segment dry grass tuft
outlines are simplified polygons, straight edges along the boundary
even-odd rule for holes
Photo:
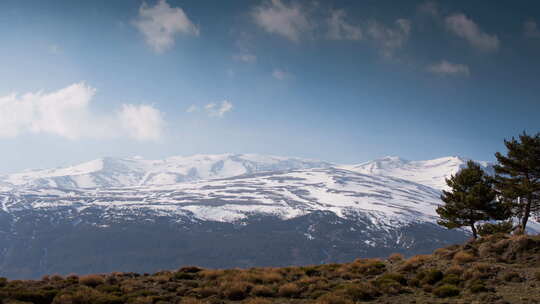
[[[470,253],[465,251],[459,251],[454,255],[453,260],[458,263],[464,264],[465,263],[471,262],[475,260],[475,256]]]
[[[95,287],[99,285],[104,283],[104,279],[102,276],[93,274],[91,275],[86,275],[79,278],[79,282],[84,285],[87,286],[91,287]]]
[[[278,295],[284,297],[298,297],[302,293],[302,289],[298,284],[294,283],[288,283],[279,287],[278,291]]]
[[[403,263],[400,268],[400,271],[404,271],[406,272],[418,269],[421,266],[428,261],[432,259],[432,255],[417,255],[410,258]]]
[[[404,260],[404,258],[403,254],[397,253],[392,253],[388,258],[388,259],[390,262],[395,263],[400,262]]]

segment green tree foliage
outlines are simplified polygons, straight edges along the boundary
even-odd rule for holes
[[[493,188],[493,181],[482,169],[479,165],[472,161],[467,161],[468,166],[446,180],[447,184],[451,189],[451,191],[443,191],[441,198],[444,204],[435,210],[441,218],[437,223],[450,229],[467,226],[471,228],[474,238],[477,239],[477,230],[475,226],[476,222],[480,221],[495,220],[500,220],[508,218],[505,206],[495,199],[497,194]]]
[[[513,231],[513,225],[512,221],[501,221],[503,222],[493,223],[486,223],[478,227],[478,234],[481,236],[486,236],[496,234],[498,233],[509,234]]]
[[[504,142],[508,153],[504,155],[498,152],[495,155],[499,164],[494,167],[496,172],[495,181],[496,190],[511,208],[512,215],[519,219],[519,227],[521,232],[525,232],[526,226],[531,214],[539,215],[540,211],[540,132],[533,136],[528,135],[524,132],[518,139],[513,138]]]

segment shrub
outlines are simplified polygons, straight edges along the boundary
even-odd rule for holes
[[[443,284],[454,285],[458,286],[461,281],[461,279],[455,274],[448,274],[446,275],[445,275],[442,281]]]
[[[64,280],[63,279],[63,277],[62,276],[58,274],[53,274],[55,275],[50,276],[50,280],[52,281],[56,281],[56,282]]]
[[[359,284],[348,284],[343,287],[343,292],[350,298],[354,301],[363,301],[375,299],[376,297],[380,296],[380,292],[371,284],[367,283],[361,283]]]
[[[246,304],[271,304],[271,301],[267,299],[261,298],[252,298],[248,300],[242,303]]]
[[[204,270],[198,273],[201,277],[202,277],[207,280],[215,280],[220,277],[224,275],[224,270]],[[176,274],[175,275],[176,277]]]
[[[0,288],[6,286],[8,281],[7,278],[3,277],[0,277]]]
[[[53,304],[70,304],[74,303],[81,304],[121,304],[125,302],[122,298],[112,295],[99,292],[94,289],[83,286],[76,290],[71,293],[67,294],[63,294],[54,298]]]
[[[472,281],[469,287],[469,290],[473,293],[477,293],[484,292],[488,291],[488,290],[485,285],[485,283],[481,280],[476,280]]]
[[[513,227],[513,223],[510,221],[502,221],[504,222],[494,223],[486,223],[478,227],[478,234],[483,237],[490,235],[501,233],[502,234],[508,234],[512,232]]]
[[[490,264],[484,263],[475,263],[470,266],[470,267],[464,274],[464,278],[468,280],[473,279],[485,279],[490,278],[495,269]]]
[[[202,271],[204,269],[194,266],[187,266],[179,269],[178,272],[191,273],[197,273]]]
[[[79,282],[79,276],[75,274],[69,274],[66,278],[66,280],[70,282],[71,283],[75,284]]]
[[[221,292],[224,297],[230,300],[236,301],[241,300],[242,300],[247,297],[248,294],[251,289],[251,285],[248,284],[244,282],[233,282],[231,283],[227,283],[221,286]]]
[[[183,298],[180,303],[183,304],[206,304],[200,300],[193,298]]]
[[[288,283],[281,286],[278,291],[278,294],[283,297],[297,297],[301,294],[302,290],[300,286],[297,285],[299,284],[293,283]]]
[[[431,257],[430,255],[417,255],[415,256],[410,258],[404,262],[401,266],[400,270],[403,271],[409,271],[414,270],[418,268],[423,264],[428,261]]]
[[[283,275],[278,272],[274,271],[268,271],[270,272],[265,272],[259,273],[253,276],[254,280],[253,279],[253,283],[262,283],[267,284],[276,283],[284,280]]]
[[[307,267],[303,267],[303,269],[306,275],[311,277],[316,276],[320,276],[321,274],[321,272],[317,269],[318,268],[314,266],[311,266]]]
[[[176,272],[173,276],[174,279],[177,280],[195,280],[197,276],[197,275],[193,273],[183,272]]]
[[[271,297],[275,296],[276,293],[275,290],[267,286],[263,285],[255,285],[251,291],[251,294],[256,296],[263,297]]]
[[[435,256],[442,257],[446,259],[451,259],[455,251],[449,248],[437,248],[433,253]]]
[[[460,251],[456,253],[453,258],[454,260],[455,261],[459,263],[467,263],[475,260],[475,257],[471,254],[465,251]]]
[[[406,278],[402,275],[398,273],[386,273],[388,274],[384,274],[377,278],[377,280],[391,280],[396,282],[402,285],[406,285],[407,283],[407,282]]]
[[[534,275],[536,280],[540,281],[540,271],[536,271]]]
[[[369,275],[377,275],[383,273],[385,270],[385,264],[379,259],[357,259],[352,263],[350,265],[350,271],[352,272]]]
[[[463,267],[462,267],[458,265],[452,265],[446,270],[446,274],[453,274],[457,276],[460,276],[464,271]]]
[[[423,277],[421,280],[422,283],[425,284],[433,285],[443,279],[444,275],[443,274],[440,270],[433,269],[425,272]]]
[[[316,303],[319,304],[353,304],[353,302],[344,296],[340,294],[334,293],[327,293],[318,298]]]
[[[208,287],[204,287],[196,288],[192,289],[193,293],[199,298],[207,298],[211,296],[219,294],[219,290],[217,287],[213,287],[209,286]]]
[[[388,258],[389,261],[394,263],[403,261],[404,260],[404,256],[402,254],[398,253],[392,253]]]
[[[459,295],[460,291],[460,289],[454,285],[450,285],[446,284],[447,285],[442,285],[434,289],[433,292],[437,297],[442,298],[451,297]]]
[[[396,295],[400,293],[403,289],[401,284],[394,280],[390,279],[381,279],[379,278],[372,283],[377,287],[379,292],[386,294],[392,295]]]
[[[10,293],[11,298],[19,301],[28,302],[36,304],[48,304],[52,302],[56,295],[58,291],[54,290],[50,290],[46,291],[42,290],[15,290]]]
[[[520,275],[516,272],[508,272],[503,275],[503,280],[509,282],[520,282],[523,280]]]
[[[95,287],[99,285],[104,283],[104,280],[102,276],[98,275],[86,275],[79,278],[79,283],[90,287]]]

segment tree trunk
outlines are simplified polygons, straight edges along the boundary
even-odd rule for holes
[[[524,212],[521,225],[522,227],[522,233],[525,234],[526,228],[527,223],[530,215],[532,202],[532,195],[529,195],[527,199],[527,203],[526,203]]]
[[[473,222],[471,225],[471,227],[470,225],[473,235],[473,237],[476,241],[477,237],[477,231],[475,226]]]

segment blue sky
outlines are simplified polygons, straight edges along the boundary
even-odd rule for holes
[[[270,0],[256,1],[183,1],[176,0],[120,1],[31,1],[5,0],[0,3],[0,66],[0,173],[64,165],[105,156],[121,157],[139,155],[149,159],[203,153],[260,153],[314,158],[343,163],[355,163],[389,155],[398,155],[407,159],[427,159],[451,155],[460,155],[476,159],[493,160],[493,152],[503,150],[502,140],[526,130],[533,134],[540,130],[540,58],[540,5],[532,1],[521,1],[517,4],[506,1],[307,1]]]

